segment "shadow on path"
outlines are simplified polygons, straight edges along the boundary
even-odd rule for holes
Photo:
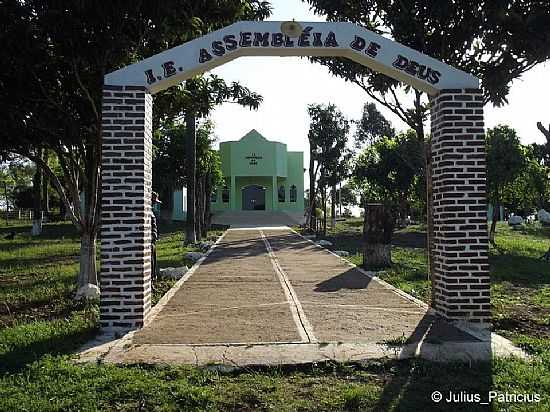
[[[314,290],[316,292],[335,292],[344,289],[366,289],[371,281],[371,278],[364,276],[358,276],[357,270],[351,269],[347,271],[317,284]]]

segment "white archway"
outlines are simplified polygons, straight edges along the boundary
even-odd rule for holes
[[[486,175],[483,109],[483,99],[477,78],[354,24],[342,22],[245,22],[239,22],[106,75],[103,89],[102,118],[101,290],[101,325],[104,330],[125,330],[139,328],[146,322],[151,306],[150,206],[152,146],[152,95],[189,78],[242,56],[337,56],[351,59],[429,94],[432,102],[431,115],[434,238],[432,247],[434,282],[434,308],[451,321],[465,321],[487,326],[490,321],[489,279],[486,199]]]
[[[196,75],[214,68],[242,56],[331,56],[346,57],[433,96],[443,89],[479,88],[479,81],[476,77],[447,65],[444,63],[354,24],[345,22],[296,22],[302,29],[302,35],[290,38],[281,32],[281,22],[242,21],[213,32],[106,75],[104,84],[144,86],[152,95]]]

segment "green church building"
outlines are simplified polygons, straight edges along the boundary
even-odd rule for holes
[[[211,208],[215,216],[219,216],[226,212],[233,212],[252,213],[259,211],[281,212],[297,220],[304,215],[304,169],[303,152],[288,151],[286,144],[268,140],[254,129],[237,141],[229,141],[220,143],[219,151],[225,184],[214,192],[211,199]],[[184,188],[174,194],[173,215],[173,220],[185,220],[186,192]]]

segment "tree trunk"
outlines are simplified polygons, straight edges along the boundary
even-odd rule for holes
[[[342,182],[340,182],[340,188],[338,192],[338,202],[339,212],[340,218],[342,215]]]
[[[328,203],[327,188],[325,185],[323,188],[323,235],[326,236],[327,232],[327,221],[328,215],[327,211],[328,209],[327,205]]]
[[[96,286],[98,282],[95,258],[96,254],[96,240],[99,229],[99,216],[100,210],[98,202],[101,196],[101,189],[99,185],[99,155],[89,150],[86,154],[86,167],[84,173],[86,177],[83,188],[85,201],[82,205],[79,193],[79,184],[78,173],[72,173],[67,164],[66,160],[57,153],[58,159],[64,171],[66,187],[62,184],[60,180],[40,155],[27,154],[25,155],[47,173],[50,182],[59,195],[66,215],[80,232],[81,236],[81,251],[80,268],[77,283],[79,287],[90,282]],[[37,191],[41,194],[41,184]]]
[[[432,305],[436,303],[434,301],[435,293],[435,286],[433,269],[434,255],[434,232],[433,209],[433,185],[432,172],[431,149],[431,141],[427,141],[425,144],[425,167],[426,189],[426,237],[428,264],[428,277],[431,281],[431,301]]]
[[[4,189],[6,208],[6,216],[5,214],[6,225],[9,226],[9,202],[8,193],[7,184],[8,183],[4,182]]]
[[[500,213],[500,206],[498,200],[497,200],[493,206],[493,212],[491,225],[489,235],[489,239],[490,243],[494,246],[496,246],[495,240],[496,226],[498,219],[499,221]]]
[[[331,210],[331,225],[332,229],[334,229],[336,225],[336,185],[333,185],[331,195],[331,201],[332,205]]]
[[[173,207],[173,189],[169,190],[166,190],[164,194],[163,194],[161,198],[163,202],[163,207],[161,207],[160,219],[164,221],[171,221],[172,219]]]
[[[203,219],[203,225],[202,229],[204,238],[208,238],[208,232],[210,228],[210,202],[212,191],[210,180],[211,178],[209,173],[204,179],[204,196]]]
[[[537,122],[537,127],[546,138],[549,145],[550,143],[550,123],[547,130],[544,126],[543,126],[541,122]]]
[[[81,233],[80,263],[80,268],[77,283],[77,289],[89,283],[94,285],[98,284],[96,257],[96,234],[86,231]]]
[[[202,177],[199,177],[197,180],[196,197],[197,195],[197,208],[195,216],[195,232],[197,235],[197,239],[198,241],[202,240],[202,226],[204,214],[203,202],[204,194],[203,184]]]
[[[208,232],[211,226],[211,202],[210,202],[212,194],[212,188],[210,182],[210,176],[208,176],[205,183],[205,197],[204,220],[204,229],[203,236],[207,238],[208,236]]]
[[[379,268],[388,267],[392,264],[391,257],[391,242],[394,225],[393,217],[389,206],[382,204],[366,203],[365,208],[363,234],[364,247],[363,248],[363,266],[366,268]]]
[[[404,194],[399,200],[399,224],[402,228],[407,226],[408,206],[407,197],[408,199],[408,194]]]
[[[39,236],[42,232],[42,172],[40,168],[36,164],[36,171],[34,175],[33,182],[33,219],[31,233],[32,236]]]
[[[366,243],[364,249],[363,258],[364,266],[368,268],[383,268],[391,266],[392,262],[391,257],[391,244],[373,243],[374,244]]]
[[[309,181],[310,185],[309,192],[309,221],[308,223],[310,230],[314,230],[314,227],[316,223],[315,220],[316,216],[315,215],[315,186],[314,159],[313,155],[312,150],[310,150],[309,173]]]
[[[43,190],[42,194],[43,202],[43,211],[47,214],[45,215],[49,215],[50,211],[49,200],[49,182],[47,177],[44,173],[43,178],[43,186],[42,190]]]
[[[203,176],[201,179],[201,195],[200,200],[201,206],[200,221],[199,230],[201,239],[205,238],[204,237],[205,214],[206,205],[205,200],[205,195],[206,191],[205,184],[205,179]]]
[[[42,209],[45,213],[47,217],[48,216],[50,212],[49,207],[49,180],[46,171],[42,170],[41,169],[42,177]],[[44,152],[43,158],[45,163],[48,164],[48,154],[46,150]]]
[[[202,238],[207,238],[208,236],[208,220],[209,206],[208,208],[210,198],[208,197],[210,196],[207,190],[206,191],[206,186],[204,186],[205,188],[203,194],[203,206],[202,227]]]
[[[206,232],[205,232],[207,237],[208,235],[208,231],[211,229],[212,225],[212,216],[211,205],[209,199],[210,198],[208,198],[206,210],[206,222],[205,228]]]
[[[195,227],[195,220],[196,200],[195,196],[196,174],[196,121],[195,114],[189,110],[185,115],[185,120],[187,132],[186,141],[186,167],[188,176],[187,177],[187,208],[186,227],[185,244],[191,244],[197,242]]]
[[[63,220],[67,218],[66,214],[67,212],[66,206],[65,205],[63,201],[61,201],[60,206],[60,218]]]

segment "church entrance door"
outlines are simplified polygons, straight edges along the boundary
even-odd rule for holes
[[[242,210],[265,210],[265,187],[257,185],[250,185],[252,186],[247,186],[242,189]]]

